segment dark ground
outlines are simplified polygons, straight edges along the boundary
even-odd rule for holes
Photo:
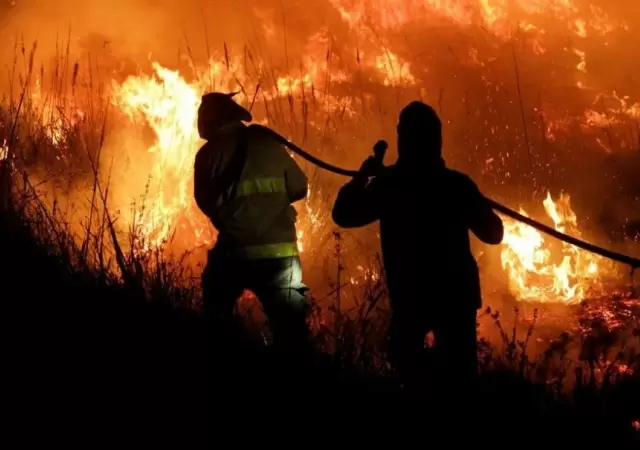
[[[621,448],[637,448],[639,433],[633,433],[629,417],[640,418],[638,385],[620,386],[604,399],[589,402],[589,408],[577,410],[569,405],[549,402],[543,390],[509,373],[494,373],[484,376],[482,397],[473,409],[460,408],[448,401],[444,409],[437,409],[432,397],[405,394],[391,381],[352,376],[325,364],[300,376],[274,363],[268,352],[248,346],[234,345],[231,359],[207,351],[200,316],[141,301],[119,286],[108,287],[94,278],[66,272],[58,259],[48,255],[43,247],[37,246],[13,215],[0,219],[1,281],[3,289],[5,342],[7,349],[3,366],[9,423],[24,446],[33,439],[48,444],[77,442],[90,449],[106,442],[150,446],[159,443],[164,447],[193,448],[205,443],[224,445],[227,438],[239,444],[255,439],[275,446],[312,444],[328,437],[336,444],[353,437],[361,446],[390,437],[395,446],[418,438],[421,445],[459,442],[471,440],[478,445],[523,446],[546,445],[615,445]]]

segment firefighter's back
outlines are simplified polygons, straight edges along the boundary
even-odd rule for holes
[[[227,178],[227,182],[217,188],[215,198],[210,197],[199,203],[209,203],[201,208],[205,211],[218,231],[218,244],[229,248],[256,249],[277,245],[289,245],[296,240],[296,211],[290,204],[290,197],[287,190],[287,168],[291,165],[290,157],[282,146],[259,127],[243,126],[223,134],[205,144],[196,157],[196,166],[200,165],[207,168],[214,183]],[[201,188],[212,190],[209,185]]]
[[[196,203],[218,231],[217,243],[208,253],[206,266],[202,274],[202,289],[204,312],[212,334],[209,339],[225,347],[241,336],[241,324],[236,319],[233,308],[244,290],[252,291],[259,299],[268,318],[275,347],[283,351],[289,361],[303,361],[307,350],[308,339],[306,286],[302,282],[302,272],[296,242],[294,201],[302,200],[307,194],[307,177],[267,129],[256,126],[247,126],[243,123],[252,121],[251,113],[232,100],[233,94],[211,93],[204,96],[198,111],[198,129],[200,137],[208,141],[195,157],[194,174],[194,194]]]
[[[384,193],[380,222],[381,242],[390,288],[402,286],[402,290],[413,289],[416,295],[423,295],[425,290],[442,295],[454,286],[472,301],[478,301],[477,266],[471,252],[469,235],[470,223],[468,215],[470,209],[469,202],[473,201],[473,182],[465,175],[445,167],[413,172],[390,166],[380,181],[380,190]]]

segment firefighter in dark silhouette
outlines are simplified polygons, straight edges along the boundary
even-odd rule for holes
[[[389,356],[392,363],[406,381],[418,381],[413,377],[422,377],[425,369],[424,360],[425,336],[431,330],[435,336],[436,380],[461,386],[475,384],[477,372],[476,312],[481,306],[481,298],[478,268],[470,248],[469,229],[486,244],[499,244],[503,237],[503,224],[473,181],[465,175],[447,168],[442,157],[442,140],[441,121],[431,107],[421,102],[412,102],[401,111],[397,129],[398,160],[395,165],[379,168],[379,162],[374,156],[365,161],[358,174],[339,191],[332,213],[334,222],[344,228],[361,227],[379,220],[383,258],[388,284],[392,312],[389,331]]]
[[[268,318],[275,346],[291,358],[299,358],[307,349],[308,340],[306,287],[302,282],[302,274],[297,245],[296,220],[297,212],[291,204],[307,196],[307,177],[282,145],[259,128],[243,124],[252,120],[251,114],[232,99],[234,94],[210,93],[203,96],[198,113],[198,132],[206,141],[195,157],[194,192],[196,203],[218,231],[216,245],[209,251],[207,264],[202,276],[202,282],[205,312],[215,337],[221,340],[239,337],[239,322],[234,313],[235,304],[245,289],[257,295]]]

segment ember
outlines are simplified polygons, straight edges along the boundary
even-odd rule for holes
[[[6,139],[2,141],[4,142],[3,143],[1,147],[0,145],[0,161],[4,160],[8,158],[8,152],[9,150],[8,145]]]

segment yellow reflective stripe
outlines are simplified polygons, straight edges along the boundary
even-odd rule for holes
[[[244,247],[240,252],[242,257],[249,259],[257,259],[278,258],[298,256],[299,252],[296,242],[285,242],[281,243],[269,244],[250,246]]]
[[[245,196],[258,194],[281,193],[286,193],[286,183],[284,178],[258,178],[260,179],[247,180],[243,180],[238,183],[236,194],[238,196]]]

